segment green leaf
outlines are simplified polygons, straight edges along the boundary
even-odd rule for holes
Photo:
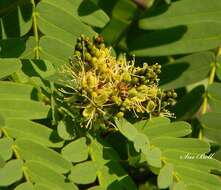
[[[21,179],[22,177],[22,164],[23,164],[21,160],[12,160],[8,162],[7,162],[3,168],[0,168],[0,186],[8,186]]]
[[[152,128],[153,127],[157,127],[164,126],[170,124],[170,120],[168,118],[164,117],[154,117],[150,120],[141,120],[133,124],[135,128],[136,127],[139,131],[145,130],[143,129],[146,128],[148,126]]]
[[[95,32],[88,26],[82,23],[81,21],[68,11],[62,8],[64,6],[59,6],[55,3],[57,2],[48,1],[44,1],[39,3],[37,7],[37,11],[39,14],[38,19],[39,29],[45,34],[53,37],[65,42],[70,45],[72,46],[77,37],[83,34],[91,36],[95,34]]]
[[[188,123],[184,122],[180,121],[182,122],[176,122],[168,124],[160,125],[156,125],[158,126],[153,127],[149,125],[148,124],[148,123],[144,126],[142,130],[144,134],[146,134],[149,138],[151,140],[155,138],[159,137],[159,130],[160,132],[160,136],[163,137],[182,137],[187,135],[191,133],[191,127]]]
[[[135,3],[132,2],[127,0],[119,0],[115,5],[113,11],[112,10],[112,15],[114,18],[118,18],[120,20],[132,20],[134,18],[136,10],[137,10],[137,8],[135,4]]]
[[[92,161],[87,161],[76,165],[72,167],[71,172],[69,176],[69,179],[75,183],[80,184],[84,184],[93,183],[96,179],[97,168],[96,163],[95,163]]]
[[[35,91],[33,91],[32,95],[33,99],[37,99],[37,97],[41,97],[42,95],[40,94],[43,90],[44,88],[45,91],[49,92],[49,83],[47,80],[52,76],[55,74],[55,69],[53,65],[50,61],[45,60],[35,59],[30,60],[22,59],[22,69],[17,72],[15,77],[14,77],[16,81],[18,81],[21,83],[26,83],[31,84],[35,87],[36,87]],[[39,88],[42,87],[43,89],[42,89]]]
[[[0,45],[1,49],[0,54],[0,58],[12,58],[18,58],[24,52],[25,48],[25,41],[24,39],[16,38],[10,38],[6,40],[0,40]],[[16,61],[10,61],[10,59],[7,60],[11,62],[16,62]],[[0,65],[2,61],[1,59],[0,59]],[[17,63],[17,66],[19,69],[18,65]],[[10,74],[12,74],[11,72]],[[16,69],[17,71],[17,68]]]
[[[213,99],[217,99],[217,100],[221,101],[221,96],[220,91],[221,93],[220,87],[221,89],[221,83],[218,83],[216,82],[208,86],[209,97]]]
[[[14,190],[34,190],[34,188],[32,184],[33,183],[28,182],[24,182],[26,183],[23,183],[17,186]]]
[[[23,59],[22,62],[22,69],[20,74],[22,73],[28,77],[40,77],[44,79],[46,79],[51,76],[55,74],[55,69],[53,65],[50,61],[46,60],[34,59],[28,59],[30,60]]]
[[[78,8],[78,14],[83,22],[84,22],[92,26],[98,27],[101,28],[105,26],[109,21],[110,20],[107,14],[95,4],[94,5],[93,1],[89,0],[90,1],[83,1],[81,5]]]
[[[125,0],[119,0],[114,3],[114,5],[111,15],[112,13],[112,17],[109,23],[106,25],[101,34],[103,35],[107,44],[113,44],[118,43],[122,35],[130,25],[132,21],[135,16],[137,9],[136,5],[131,1]]]
[[[160,160],[161,153],[159,149],[153,148],[151,151],[149,140],[146,135],[145,135],[139,131],[132,125],[124,119],[118,119],[120,120],[116,120],[117,127],[118,127],[121,133],[131,141],[133,142],[135,150],[138,152],[140,152],[140,151],[146,156],[147,160],[150,165],[159,166],[161,165],[161,161]]]
[[[160,180],[159,188],[164,186],[165,188],[172,184],[171,179],[178,179],[182,182],[187,186],[192,188],[200,183],[200,177],[193,178],[195,174],[201,173],[205,176],[207,176],[210,181],[207,185],[208,189],[212,189],[218,186],[217,176],[209,173],[213,170],[220,171],[221,169],[221,163],[211,157],[214,155],[205,155],[210,151],[209,144],[201,140],[193,138],[178,138],[184,135],[188,135],[191,131],[189,124],[184,122],[175,122],[170,124],[168,120],[164,120],[161,118],[154,118],[153,121],[140,121],[132,125],[133,124],[127,125],[128,122],[124,122],[124,126],[136,127],[139,131],[139,133],[144,134],[148,137],[150,144],[151,150],[154,152],[149,151],[149,155],[147,154],[143,154],[140,161],[143,164],[146,160],[148,165],[155,174],[159,173],[158,169],[161,167],[161,161],[168,164],[172,164],[174,167],[172,174],[168,175],[163,175],[164,177],[162,177],[162,171],[164,173],[164,169],[161,169]],[[185,168],[186,171],[192,172],[192,176],[191,179],[184,177],[182,172],[181,167]],[[156,121],[160,121],[158,126]],[[216,182],[215,186],[211,183]],[[164,181],[165,177],[169,178]],[[119,124],[117,122],[117,127]],[[220,180],[219,183],[221,184]]]
[[[205,90],[204,86],[200,85],[201,86],[198,86],[183,96],[183,97],[179,99],[175,105],[171,110],[172,113],[175,113],[177,121],[178,120],[186,120],[191,118],[195,116],[194,115],[199,109],[202,104],[203,100],[203,96],[205,92]]]
[[[172,3],[170,7],[166,6],[168,5],[160,6],[152,11],[149,11],[146,16],[146,17],[140,20],[139,23],[140,28],[145,29],[160,29],[172,27],[179,25],[186,25],[198,23],[213,22],[220,22],[219,18],[221,15],[221,11],[219,11],[221,8],[221,3],[220,1],[212,0],[213,1],[208,0],[204,0],[203,2],[200,0],[186,0],[184,1],[179,1]]]
[[[172,184],[173,180],[173,172],[174,168],[172,164],[165,164],[161,169],[157,179],[158,187],[163,189],[167,188]]]
[[[186,190],[186,188],[185,183],[181,181],[182,182],[175,183],[174,187],[173,185],[173,190]]]
[[[41,185],[38,184],[34,186],[34,190],[52,190],[52,187],[50,187],[40,184]]]
[[[8,76],[14,73],[20,69],[21,67],[20,61],[16,59],[0,59],[0,78],[3,78]],[[1,48],[1,44],[0,46]]]
[[[0,38],[4,39],[12,37],[19,37],[24,35],[31,29],[32,23],[32,3],[26,1],[26,3],[24,3],[15,7],[12,11],[0,18]]]
[[[221,79],[221,56],[219,56],[217,57],[216,70],[216,75],[220,81]]]
[[[203,186],[204,185],[199,184],[197,185],[189,185],[187,186],[188,190],[206,190],[208,189]]]
[[[149,145],[150,147],[149,140],[144,134],[140,133],[138,133],[135,138],[134,141],[134,147],[137,152],[141,151],[146,154],[149,150]]]
[[[33,59],[35,56],[35,52],[36,44],[35,37],[33,36],[29,36],[29,37],[25,42],[25,47],[22,52],[20,56],[21,58],[26,59]]]
[[[132,39],[130,39],[129,43],[130,53],[139,56],[160,56],[181,54],[192,53],[196,52],[209,50],[218,47],[221,41],[221,23],[215,22],[214,23],[210,22],[203,23],[196,23],[185,26],[182,25],[171,28],[154,31],[148,32],[143,32],[143,34],[137,36]]]
[[[167,4],[171,4],[172,0],[164,0]]]
[[[201,116],[200,120],[203,126],[203,136],[204,136],[208,139],[220,145],[221,145],[221,129],[220,125],[221,121],[221,113],[209,112],[211,113],[207,113]]]
[[[213,53],[211,52],[200,52],[202,53],[198,53],[186,56],[176,60],[174,63],[170,64],[166,64],[166,65],[162,67],[162,74],[160,75],[161,81],[160,80],[161,87],[167,89],[174,88],[178,88],[186,86],[203,80],[203,79],[207,78],[208,74],[210,70],[210,64],[215,61],[215,57]]]
[[[150,143],[148,138],[147,135],[143,134],[142,131],[138,131],[135,127],[124,119],[119,119],[121,120],[116,121],[117,126],[122,134],[134,143],[134,147],[137,152],[141,152],[140,151],[144,154],[147,161],[151,166],[157,167],[161,167],[161,162],[160,157],[161,159],[161,151],[160,149],[155,147],[150,149]]]
[[[68,63],[68,59],[73,53],[73,49],[74,45],[75,44],[71,43],[70,44],[63,41],[58,38],[53,37],[49,36],[43,36],[40,41],[40,45],[42,49],[41,57],[45,59],[47,59],[51,61],[55,66],[59,66],[63,64],[67,64]]]
[[[181,150],[185,152],[193,153],[197,153],[201,154],[207,152],[209,152],[209,144],[208,144],[203,141],[197,140],[199,139],[191,138],[185,139],[181,138],[167,137],[157,137],[159,138],[154,138],[151,143],[152,144],[157,147],[158,147],[163,151],[174,149],[175,150]]]
[[[128,138],[129,140],[133,141],[136,137],[138,133],[137,129],[133,127],[133,125],[126,120],[122,118],[123,119],[115,120],[117,126],[122,134]]]
[[[208,90],[209,102],[210,107],[211,105],[211,110],[214,112],[220,112],[221,114],[221,91],[220,89],[221,85],[220,83],[216,83],[216,82],[208,86]]]
[[[67,140],[71,140],[75,138],[76,137],[76,133],[75,129],[72,124],[72,121],[71,123],[67,120],[65,121],[61,121],[58,123],[57,130],[58,134],[62,139]]]
[[[220,179],[212,174],[202,172],[198,170],[190,169],[192,168],[187,168],[184,166],[178,166],[180,167],[176,167],[176,170],[179,174],[179,178],[186,183],[186,184],[191,186],[197,184],[195,185],[199,185],[199,184],[203,187],[207,189],[220,190],[221,188],[221,184]]]
[[[103,190],[103,188],[99,186],[95,186],[88,189],[89,190]]]
[[[221,163],[218,161],[214,159],[212,159],[213,155],[209,155],[194,153],[185,152],[181,150],[169,150],[169,149],[163,152],[166,159],[166,162],[173,164],[175,167],[180,166],[184,166],[188,168],[190,168],[201,171],[201,172],[210,173],[212,170],[221,171]]]
[[[29,161],[25,163],[25,166],[27,170],[28,175],[31,177],[32,181],[36,183],[37,184],[42,184],[47,187],[53,187],[53,189],[60,190],[78,190],[78,188],[73,184],[66,182],[64,176],[61,175],[56,172],[52,169],[51,169],[44,165],[38,162],[34,161]],[[45,190],[45,188],[43,189],[41,185],[41,188],[37,188],[40,190]]]
[[[41,163],[59,173],[66,173],[70,170],[71,166],[71,163],[66,160],[58,153],[50,149],[45,147],[40,144],[34,143],[36,142],[29,140],[21,139],[16,141],[15,140],[16,148],[20,156],[25,160],[30,160],[37,161]]]
[[[16,0],[2,0],[0,3],[0,8],[1,6],[0,13],[1,14],[2,14],[8,11],[9,6],[12,4],[14,5],[12,6],[16,6],[17,4],[16,5]]]
[[[112,18],[109,23],[105,26],[101,34],[103,37],[104,35],[105,42],[110,45],[110,44],[114,44],[117,43],[117,42],[120,37],[121,34],[125,32],[130,23],[128,21],[120,20],[113,18]]]
[[[30,139],[35,142],[49,147],[60,147],[64,144],[63,143],[56,133],[51,129],[43,125],[39,124],[38,123],[22,119],[18,119],[10,118],[6,120],[6,125],[4,128],[4,130],[6,130],[9,136],[15,138],[15,139],[19,139],[23,138],[26,139]]]
[[[12,148],[13,140],[11,138],[5,137],[6,138],[1,138],[0,141],[0,148],[1,152],[0,150],[0,155],[3,159],[5,161],[9,160],[12,156]]]
[[[220,162],[221,158],[221,149],[219,149],[219,150],[215,152],[214,158],[219,160]]]
[[[154,167],[160,168],[162,164],[161,162],[161,158],[162,154],[160,149],[156,147],[155,147],[151,149],[145,154],[147,162],[148,162],[148,164]]]
[[[97,170],[99,185],[104,189],[108,189],[125,190],[123,189],[132,190],[137,190],[136,186],[133,181],[130,177],[124,170],[118,162],[120,158],[113,148],[109,145],[100,139],[92,138],[92,142],[90,145],[90,155],[92,159],[93,163],[94,161],[98,167],[98,172]]]
[[[0,128],[4,126],[5,126],[5,120],[1,114],[0,115]],[[1,131],[1,130],[0,129],[0,131]]]
[[[7,81],[0,81],[0,99],[6,98],[9,99],[19,99],[24,100],[31,99],[32,92],[34,91],[34,90],[33,86],[29,85],[16,83]]]
[[[5,166],[5,162],[2,156],[0,154],[0,168],[3,168]]]
[[[0,99],[0,113],[5,117],[12,118],[12,117],[16,118],[35,119],[46,118],[48,114],[49,108],[49,107],[39,102],[27,100],[21,100],[2,98],[4,99]]]
[[[74,141],[73,141],[65,146],[62,150],[62,152],[61,152],[64,157],[65,158],[70,161],[73,162],[80,162],[86,160],[88,157],[88,148],[86,143],[86,139],[87,138],[83,137],[78,139]]]
[[[79,6],[83,0],[62,0],[64,1],[56,0],[45,0],[45,2],[46,2],[50,5],[55,6],[55,7],[60,9],[70,14],[74,14],[74,16],[77,16],[77,12],[79,12],[77,10]]]

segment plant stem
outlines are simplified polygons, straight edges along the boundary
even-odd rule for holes
[[[211,66],[210,74],[209,77],[208,81],[208,85],[207,87],[213,83],[214,81],[216,70],[216,63],[213,63]],[[206,89],[206,92],[204,96],[203,106],[202,107],[202,111],[201,113],[202,115],[206,113],[207,109],[208,101],[208,93]]]
[[[208,81],[208,86],[212,84],[214,81],[216,69],[216,64],[212,64],[211,67],[210,73]],[[201,113],[202,115],[206,113],[207,109],[208,101],[208,92],[206,91],[204,95],[204,98],[202,106],[202,111]]]
[[[21,155],[20,157],[19,153],[16,148],[16,145],[12,145],[12,150],[14,154],[17,159],[22,160]],[[22,167],[22,170],[26,181],[31,183],[31,181],[29,177],[25,167]],[[7,138],[11,138],[10,137],[5,129],[2,128],[1,130],[5,137],[6,136]]]
[[[216,70],[216,64],[213,64],[212,67],[209,78],[208,83],[208,85],[212,84],[214,81]]]
[[[173,176],[177,182],[181,181],[180,177],[177,175],[177,173],[173,171]],[[165,164],[167,164],[168,163],[166,159],[165,158],[161,158],[161,161]]]
[[[36,46],[34,50],[35,54],[35,58],[38,59],[40,58],[39,53],[39,37],[38,30],[37,19],[37,15],[35,1],[33,0],[31,0],[31,2],[33,6],[33,16],[32,14],[33,22],[33,27],[35,39]]]
[[[209,75],[207,87],[208,89],[208,86],[212,84],[214,82],[216,70],[217,65],[216,62],[214,63],[212,63],[211,66],[210,74]],[[201,115],[205,114],[207,112],[208,104],[208,90],[207,88],[206,90],[206,91],[204,95],[203,103],[202,104],[202,108]],[[201,139],[202,139],[202,130],[200,130],[198,138]],[[221,55],[221,47],[218,49],[217,56]]]

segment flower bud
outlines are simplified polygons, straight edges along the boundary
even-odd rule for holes
[[[92,57],[91,56],[87,51],[85,54],[85,59],[86,61],[90,61]]]
[[[80,51],[75,51],[74,55],[78,57],[81,57],[82,55]]]
[[[131,77],[129,73],[125,73],[123,76],[123,80],[126,82],[130,82],[131,81]]]
[[[122,102],[121,98],[117,96],[112,96],[111,99],[115,104],[120,105]]]
[[[79,41],[76,46],[77,51],[78,50],[82,50],[83,48],[81,43]]]
[[[131,96],[136,96],[138,93],[136,89],[134,88],[130,89],[128,92],[130,97]]]
[[[133,83],[131,84],[136,84],[140,81],[139,80],[137,77],[133,77],[131,82]]]
[[[153,112],[156,106],[157,105],[153,102],[155,101],[150,100],[147,104],[146,109],[148,113],[149,113]]]
[[[116,115],[116,117],[121,118],[125,115],[124,114],[123,112],[118,112]]]

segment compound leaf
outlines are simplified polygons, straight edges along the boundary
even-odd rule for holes
[[[186,187],[196,186],[201,183],[200,175],[209,179],[204,181],[205,185],[203,186],[209,189],[219,189],[221,184],[216,175],[209,173],[213,170],[221,171],[221,163],[206,154],[210,151],[209,146],[207,143],[201,140],[193,138],[179,138],[190,133],[191,132],[189,124],[182,122],[176,122],[169,124],[166,121],[162,122],[157,127],[157,122],[153,125],[151,121],[141,121],[137,123],[133,124],[128,124],[129,122],[124,121],[123,124],[132,128],[136,132],[136,126],[139,130],[139,133],[145,134],[149,139],[150,147],[154,147],[159,149],[158,154],[159,160],[167,164],[162,167],[162,169],[160,164],[154,164],[148,160],[148,155],[143,161],[146,159],[147,162],[151,167],[160,168],[160,172],[154,170],[157,175],[158,173],[158,184],[159,188],[166,188],[173,184],[178,190],[179,187],[173,179],[175,178],[184,183]],[[123,132],[122,134],[126,137],[135,144],[135,139],[129,139]],[[116,122],[118,127],[122,128],[119,124],[119,122]],[[168,134],[163,127],[169,130]],[[158,121],[163,121],[160,117]],[[158,117],[153,120],[157,121]],[[187,175],[189,171],[191,174]],[[150,137],[153,135],[155,137]],[[146,153],[142,152],[144,155]]]

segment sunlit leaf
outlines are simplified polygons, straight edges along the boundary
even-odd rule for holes
[[[30,140],[29,140],[19,139],[21,140],[16,140],[15,145],[16,143],[16,147],[19,153],[24,160],[30,160],[37,161],[41,163],[55,171],[59,173],[65,173],[69,171],[71,167],[71,163],[64,159],[61,155],[56,152],[41,145]]]
[[[210,22],[220,22],[219,18],[221,15],[221,11],[219,11],[221,7],[221,3],[220,1],[212,0],[204,0],[202,4],[202,0],[186,0],[184,1],[178,1],[171,4],[170,6],[166,5],[161,6],[151,11],[149,11],[145,18],[141,19],[139,23],[139,26],[143,29],[158,29],[167,28],[179,25],[185,25],[197,23]]]
[[[21,68],[21,64],[19,60],[15,59],[0,59],[0,78],[3,78],[12,74]]]
[[[1,149],[0,155],[4,160],[5,161],[9,160],[12,156],[13,152],[12,153],[12,148],[13,140],[10,138],[5,138],[7,137],[0,139],[0,151]]]
[[[171,164],[166,164],[161,168],[158,178],[158,186],[159,188],[163,188],[164,189],[168,187],[172,184],[173,180],[173,165]]]
[[[62,150],[62,155],[68,160],[72,162],[80,162],[86,160],[88,157],[88,148],[86,142],[86,138],[82,137],[82,138],[76,140],[66,145]]]
[[[22,161],[20,160],[12,160],[8,162],[7,162],[3,168],[0,168],[0,186],[8,186],[21,179],[22,177]]]
[[[91,161],[89,161],[82,163],[78,164],[71,169],[71,174],[69,175],[69,179],[74,182],[78,184],[85,184],[92,183],[94,182],[96,178],[96,174],[97,170],[96,163],[95,163]],[[87,175],[84,174],[87,173]]]
[[[25,167],[27,168],[27,171],[32,180],[33,181],[38,184],[42,184],[49,187],[52,187],[57,190],[63,190],[65,187],[65,190],[78,190],[78,188],[73,184],[66,182],[64,176],[61,175],[56,172],[52,169],[51,169],[44,165],[38,162],[33,161],[29,161],[25,163]],[[43,190],[43,187],[45,186],[41,186],[36,189],[40,190]]]
[[[191,53],[208,50],[215,48],[219,46],[221,41],[221,23],[215,22],[207,22],[203,23],[195,23],[187,25],[179,25],[171,28],[158,30],[149,32],[144,32],[140,35],[135,37],[129,40],[129,46],[131,54],[134,54],[138,56],[161,56],[170,55]]]
[[[214,54],[211,52],[201,52],[203,53],[199,53],[186,56],[176,60],[173,64],[166,64],[166,65],[162,67],[162,74],[160,75],[161,79],[160,83],[162,88],[170,89],[171,88],[178,88],[183,87],[187,85],[195,83],[204,79],[208,76],[210,69],[210,65],[214,60]]]

